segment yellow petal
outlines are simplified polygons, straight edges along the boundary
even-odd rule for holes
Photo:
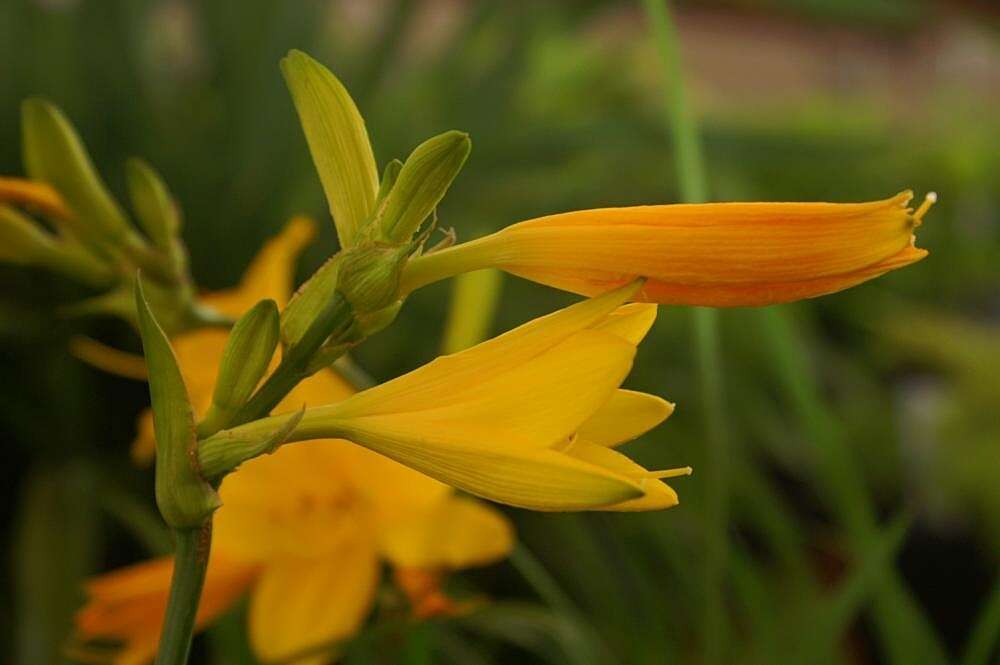
[[[674,405],[656,396],[633,391],[618,389],[612,397],[578,429],[579,438],[602,446],[613,447],[636,438],[664,421],[673,411]]]
[[[295,217],[289,221],[279,235],[267,242],[252,261],[238,286],[234,289],[204,295],[203,301],[229,316],[237,318],[262,299],[274,299],[281,307],[288,301],[293,288],[294,266],[300,252],[314,236],[316,226],[309,218]]]
[[[642,496],[599,508],[604,511],[639,511],[658,510],[671,507],[678,504],[677,494],[665,483],[651,476],[648,471],[624,455],[612,449],[583,440],[578,438],[565,451],[567,455],[632,479],[641,486]]]
[[[422,514],[387,525],[381,532],[379,541],[382,554],[398,567],[410,568],[455,569],[489,564],[507,556],[514,545],[514,534],[511,524],[500,512],[473,499],[452,496],[446,498]]]
[[[352,416],[363,428],[423,442],[427,446],[442,445],[471,446],[485,449],[503,447],[547,448],[569,437],[596,411],[606,403],[630,370],[635,351],[634,347],[607,333],[584,330],[563,341],[530,362],[492,376],[481,376],[476,386],[454,386],[445,392],[433,395],[440,403],[439,407],[370,416]],[[351,399],[329,408],[328,413],[339,420],[342,404],[350,414]],[[307,414],[304,427],[315,418],[315,414]]]
[[[610,314],[602,321],[594,326],[594,330],[601,330],[615,335],[634,345],[638,345],[644,338],[655,321],[658,307],[654,304],[642,303],[630,303],[619,308]]]
[[[244,463],[237,472],[226,476],[220,488],[223,505],[216,513],[214,528],[214,544],[229,555],[247,561],[268,561],[278,557],[324,557],[343,548],[345,544],[367,529],[368,512],[351,482],[351,442],[319,439],[306,446],[284,446],[271,455],[262,456]]]
[[[276,661],[293,662],[297,665],[329,663],[337,642],[353,635],[361,625],[371,607],[379,574],[378,563],[373,545],[365,541],[359,540],[324,558],[286,559],[277,561],[267,566],[253,592],[249,614],[250,642],[257,657],[264,662]],[[298,654],[304,654],[311,651],[312,656],[289,660]],[[329,651],[314,651],[328,645]]]
[[[534,320],[502,335],[458,353],[438,358],[430,363],[399,378],[360,393],[343,404],[340,411],[344,416],[367,415],[417,410],[440,405],[444,399],[453,397],[469,386],[476,386],[485,378],[530,361],[568,337],[597,323],[631,297],[637,287],[628,286],[592,299],[583,301],[549,315]]]
[[[498,445],[492,448],[475,445],[442,444],[407,435],[399,436],[377,424],[367,431],[363,426],[373,424],[360,419],[352,422],[347,434],[353,441],[450,485],[475,495],[495,501],[529,509],[555,511],[595,508],[628,500],[643,495],[638,483],[593,465],[581,462],[559,452]]]

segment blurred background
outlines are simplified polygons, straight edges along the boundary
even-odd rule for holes
[[[1000,47],[1000,14],[995,3],[877,0],[723,0],[677,3],[675,8],[690,99],[701,121],[712,200],[861,200],[884,198],[906,188],[941,195],[918,234],[931,256],[919,264],[834,296],[775,308],[721,312],[728,455],[713,461],[705,449],[689,309],[664,306],[626,385],[677,401],[676,415],[627,450],[650,468],[693,465],[696,475],[675,482],[682,504],[661,513],[552,515],[510,510],[522,543],[510,561],[450,581],[459,590],[488,594],[495,602],[465,618],[369,628],[347,649],[349,663],[825,663],[997,663],[1000,622]],[[290,47],[310,52],[343,79],[364,114],[380,166],[435,133],[455,128],[471,132],[474,153],[439,212],[464,240],[521,219],[576,208],[677,201],[678,193],[664,117],[663,72],[639,2],[319,1],[3,0],[0,4],[0,175],[20,175],[19,103],[30,94],[49,97],[71,117],[113,191],[124,194],[124,159],[142,155],[161,172],[183,207],[194,276],[205,290],[232,285],[258,247],[294,213],[312,213],[324,230],[300,263],[300,280],[337,248],[326,206],[277,63]],[[145,384],[105,375],[70,356],[66,341],[82,333],[135,352],[137,335],[115,319],[63,319],[54,312],[86,292],[47,273],[0,266],[0,543],[0,661],[30,665],[58,662],[85,576],[144,558],[163,544],[149,471],[131,467],[128,454],[136,416],[148,401]],[[356,358],[378,379],[388,379],[429,360],[438,352],[451,288],[446,282],[414,294],[395,325],[361,348]],[[499,332],[574,300],[566,295],[508,277],[490,333]],[[196,644],[197,663],[248,663],[238,610]],[[706,465],[722,464],[723,519],[706,520]],[[719,584],[706,569],[705,547],[726,553]]]

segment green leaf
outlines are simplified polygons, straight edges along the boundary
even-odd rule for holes
[[[341,245],[346,248],[353,244],[358,230],[368,219],[374,207],[378,186],[378,175],[374,157],[363,119],[345,87],[328,69],[306,54],[293,50],[280,64],[296,108],[335,223]]]
[[[148,370],[156,443],[156,462],[155,489],[157,504],[165,520],[171,527],[179,529],[197,528],[222,504],[214,489],[202,478],[195,466],[197,441],[195,436],[194,417],[182,376],[172,349],[166,336],[154,317],[144,296],[141,281],[137,277],[134,294],[139,327]]]
[[[279,340],[279,314],[276,302],[268,299],[260,302],[244,314],[233,327],[224,350],[210,408],[199,428],[200,436],[207,436],[228,425],[232,416],[250,397],[270,364]]]
[[[44,100],[33,98],[22,102],[22,126],[25,169],[31,178],[47,182],[53,186],[65,200],[74,214],[68,222],[75,233],[92,247],[99,248],[106,245],[119,246],[128,244],[134,233],[121,209],[109,192],[95,169],[83,144],[70,123],[57,107]]]
[[[133,208],[140,224],[156,246],[166,252],[171,252],[181,226],[179,210],[162,179],[154,169],[142,159],[132,158],[126,164],[126,175]]]
[[[873,539],[869,550],[861,559],[858,566],[840,586],[832,598],[823,603],[820,615],[810,622],[811,629],[799,633],[800,637],[809,637],[800,642],[803,656],[802,662],[815,662],[811,654],[832,653],[841,637],[863,605],[884,582],[893,568],[894,560],[907,535],[912,519],[905,514],[896,518],[880,535]]]
[[[417,147],[407,159],[384,203],[384,208],[378,211],[377,218],[382,238],[390,242],[408,242],[423,222],[428,217],[444,196],[464,164],[471,150],[471,141],[466,133],[456,131],[449,131],[429,139]]]

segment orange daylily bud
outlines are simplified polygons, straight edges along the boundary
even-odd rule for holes
[[[56,219],[66,219],[71,218],[73,214],[53,187],[44,182],[18,178],[0,177],[0,202],[9,202],[30,208],[36,209],[43,214]]]
[[[447,276],[494,266],[528,279],[590,297],[642,277],[649,278],[636,299],[657,303],[714,306],[760,306],[792,301],[837,292],[924,258],[928,251],[914,247],[914,231],[937,196],[930,194],[916,212],[907,207],[913,192],[905,191],[887,200],[852,204],[812,203],[722,203],[643,206],[574,211],[521,222],[489,236],[411,260],[403,279],[404,293]]]

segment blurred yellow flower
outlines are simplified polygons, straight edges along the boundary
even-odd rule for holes
[[[515,224],[483,238],[419,257],[407,266],[403,287],[407,292],[438,279],[480,268],[496,267],[531,280],[591,297],[641,277],[649,278],[637,299],[649,302],[710,306],[759,306],[792,301],[839,291],[922,259],[928,252],[914,247],[914,230],[936,197],[931,193],[916,212],[907,207],[913,192],[906,191],[886,200],[852,204],[810,203],[726,203],[658,205],[587,210],[552,215]]]
[[[213,547],[198,619],[201,628],[227,609],[246,592],[250,592],[249,629],[253,649],[261,660],[283,660],[317,647],[320,655],[294,660],[298,663],[327,662],[333,643],[351,636],[361,625],[373,602],[382,559],[405,571],[420,570],[433,577],[441,572],[491,563],[506,556],[513,544],[513,529],[500,513],[471,499],[456,496],[449,487],[346,440],[320,440],[305,446],[295,446],[249,461],[224,479],[219,491],[224,505],[215,513]],[[76,617],[79,641],[108,638],[124,642],[113,661],[120,665],[146,663],[154,656],[173,566],[169,557],[112,572],[94,579],[87,587],[89,602]],[[219,310],[236,317],[265,296],[284,304],[291,289],[291,265],[312,231],[307,220],[295,220],[260,252],[237,289],[205,298]],[[227,332],[205,328],[174,339],[177,355],[195,410],[207,409]],[[323,370],[300,384],[275,411],[279,413],[346,397],[352,392],[347,383],[333,372]],[[423,597],[442,604],[432,591],[426,590],[414,612],[425,611]]]
[[[661,423],[674,407],[658,397],[618,388],[630,370],[637,345],[655,320],[656,305],[623,303],[636,294],[637,283],[533,321],[503,335],[456,354],[442,357],[415,371],[331,405],[307,409],[288,442],[335,436],[345,438],[458,488],[495,501],[537,510],[655,510],[676,505],[678,495],[659,479],[690,473],[690,468],[650,472],[613,449]],[[273,417],[245,425],[204,440],[201,446],[223,446],[238,438],[275,426]]]

